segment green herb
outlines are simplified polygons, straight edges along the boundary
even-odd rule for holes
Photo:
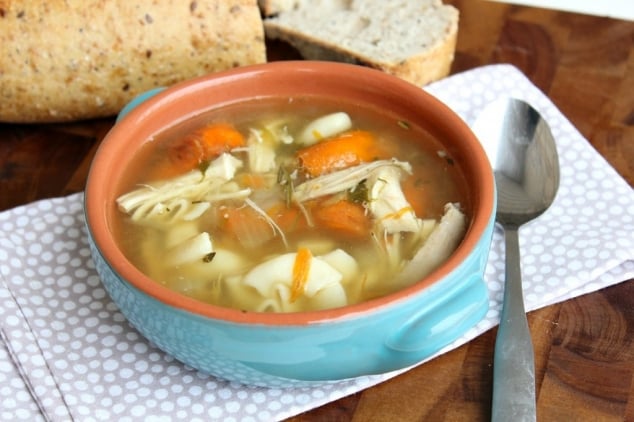
[[[399,126],[404,129],[409,130],[411,127],[409,123],[405,121],[401,120],[398,120],[397,122],[398,126]]]
[[[369,197],[368,194],[368,190],[366,182],[366,178],[361,181],[355,187],[348,191],[348,199],[352,202],[362,204],[368,202]]]
[[[286,206],[288,207],[291,205],[293,192],[293,187],[292,178],[290,172],[284,166],[280,166],[278,170],[277,178],[277,182],[284,190]]]
[[[216,256],[216,252],[212,252],[208,254],[206,254],[203,258],[203,262],[208,263],[212,262],[215,256]]]
[[[204,174],[208,168],[210,164],[210,161],[208,160],[204,161],[203,161],[198,164],[198,169]]]
[[[278,169],[276,182],[280,185],[282,185],[286,183],[288,179],[289,176],[287,170],[282,166],[281,165]]]
[[[438,151],[437,150],[437,155],[442,158],[444,158],[447,163],[447,164],[452,165],[454,164],[454,160],[450,157],[446,151],[442,150]]]

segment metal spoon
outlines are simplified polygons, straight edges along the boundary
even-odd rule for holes
[[[521,421],[536,421],[536,415],[534,353],[523,301],[518,233],[520,226],[540,216],[552,203],[559,185],[559,167],[556,146],[549,127],[536,110],[526,103],[516,99],[505,99],[490,104],[478,118],[473,126],[473,130],[484,145],[494,170],[498,198],[496,221],[504,230],[506,257],[505,285],[501,318],[495,344],[492,411],[492,422]]]

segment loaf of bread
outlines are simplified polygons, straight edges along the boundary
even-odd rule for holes
[[[421,86],[446,76],[449,72],[454,55],[457,36],[459,15],[454,7],[444,4],[440,0],[260,0],[260,5],[266,13],[273,14],[263,21],[267,38],[282,40],[295,47],[304,59],[340,61],[360,64],[376,68]]]
[[[58,122],[114,115],[134,96],[153,87],[170,85],[189,78],[238,66],[264,62],[266,55],[262,22],[257,0],[109,0],[1,0],[0,5],[0,122]]]

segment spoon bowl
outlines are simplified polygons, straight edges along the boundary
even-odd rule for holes
[[[496,214],[496,222],[504,229],[505,249],[505,285],[502,312],[495,345],[492,414],[492,421],[535,421],[536,416],[534,353],[524,307],[520,265],[519,227],[538,217],[547,210],[554,200],[559,184],[559,162],[555,142],[547,123],[533,107],[521,100],[509,98],[489,104],[473,124],[473,130],[484,146],[493,167],[498,198]]]

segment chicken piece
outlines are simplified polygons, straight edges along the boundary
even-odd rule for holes
[[[425,242],[410,261],[405,266],[394,281],[400,286],[405,286],[410,284],[425,277],[443,263],[453,253],[460,243],[466,231],[467,223],[467,218],[460,210],[457,205],[451,203],[445,204],[445,212],[439,223],[435,227]]]
[[[401,187],[400,182],[403,172],[399,167],[391,166],[384,166],[373,171],[368,181],[368,207],[375,219],[381,232],[386,232],[390,234],[401,232],[418,232],[421,228],[421,221],[416,215],[413,208],[406,199]]]

